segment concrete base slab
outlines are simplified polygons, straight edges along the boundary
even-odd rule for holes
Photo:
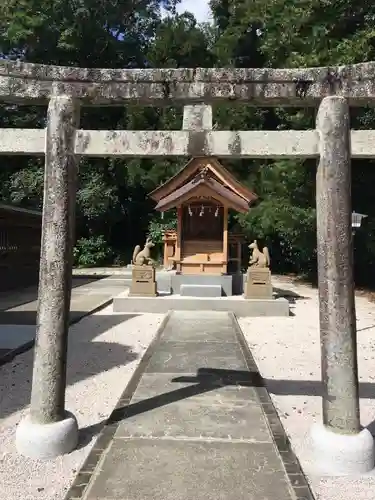
[[[78,425],[76,419],[73,414],[66,412],[66,417],[61,421],[49,424],[44,424],[34,423],[31,419],[29,415],[21,421],[17,428],[16,435],[16,446],[18,453],[30,458],[48,460],[69,453],[75,449],[78,443]]]
[[[242,295],[244,288],[244,283],[246,278],[243,274],[223,275],[206,275],[202,274],[194,275],[184,275],[178,274],[174,271],[156,270],[156,276],[157,288],[158,292],[170,291],[174,294],[180,294],[180,288],[182,284],[213,285],[217,285],[221,286],[223,296]],[[123,273],[119,278],[122,282],[124,288],[131,286],[131,269],[127,269]]]
[[[184,297],[222,297],[222,289],[220,285],[213,285],[185,284],[180,285],[180,295]]]
[[[182,297],[179,295],[162,295],[153,298],[145,297],[129,297],[128,291],[125,291],[113,299],[113,308],[114,312],[138,313],[152,313],[165,314],[171,310],[186,311],[219,311],[232,312],[238,317],[257,317],[261,316],[276,317],[290,316],[289,303],[285,298],[266,300],[246,300],[242,297],[237,296],[212,298]]]
[[[314,467],[319,474],[333,476],[352,475],[363,474],[371,471],[374,467],[374,440],[368,429],[363,429],[360,433],[353,435],[345,435],[332,432],[328,428],[321,424],[315,424],[311,430],[311,439],[314,462]]]

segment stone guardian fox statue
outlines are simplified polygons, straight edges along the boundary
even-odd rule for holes
[[[140,245],[138,245],[134,248],[132,261],[133,265],[142,266],[149,265],[154,266],[154,262],[151,258],[151,250],[155,245],[150,238],[147,238],[146,242],[142,251]]]
[[[270,264],[270,255],[267,247],[264,247],[262,251],[260,251],[258,245],[257,240],[254,240],[249,246],[252,252],[249,262],[249,266],[252,267],[269,268]]]

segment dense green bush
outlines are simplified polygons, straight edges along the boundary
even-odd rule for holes
[[[148,235],[156,245],[162,245],[164,232],[170,230],[175,230],[177,226],[177,221],[174,219],[165,222],[158,220],[151,220],[149,226],[148,231]]]
[[[92,236],[88,238],[81,238],[78,240],[74,249],[74,265],[77,267],[86,268],[106,265],[110,263],[113,256],[111,248],[108,245],[103,235],[98,235],[96,236]]]

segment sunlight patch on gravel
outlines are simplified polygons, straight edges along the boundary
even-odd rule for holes
[[[370,500],[374,499],[375,483],[375,475],[355,478],[341,477],[319,477],[309,474],[311,459],[307,442],[307,436],[313,423],[322,421],[322,413],[320,391],[320,349],[318,295],[316,290],[306,285],[296,285],[283,278],[273,278],[273,286],[293,292],[297,297],[290,310],[296,315],[284,318],[240,318],[239,322],[261,373],[265,379],[273,401],[294,449],[307,475],[317,500]],[[375,304],[362,297],[356,297],[358,340],[358,355],[361,401],[361,425],[368,426],[374,433],[375,407]]]
[[[154,337],[164,316],[155,314],[133,315],[112,312],[112,305],[84,319],[70,328],[68,370],[68,385],[66,395],[66,408],[74,413],[77,418],[81,431],[82,446],[69,455],[45,462],[27,459],[17,454],[14,443],[16,426],[26,411],[29,403],[32,371],[32,351],[16,357],[12,362],[0,368],[0,424],[1,428],[0,463],[0,496],[5,500],[62,500],[93,445],[104,420],[110,415],[145,351]]]

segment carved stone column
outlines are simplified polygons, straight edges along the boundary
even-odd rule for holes
[[[75,212],[77,161],[74,153],[75,133],[79,123],[79,103],[68,96],[57,96],[51,98],[48,109],[46,135],[44,193],[37,322],[37,330],[35,348],[30,414],[18,425],[16,439],[17,450],[22,454],[34,458],[51,458],[71,451],[77,446],[78,428],[75,416],[65,411],[66,366],[72,274],[73,242]]]
[[[350,129],[349,108],[347,100],[341,97],[331,96],[323,99],[317,115],[317,128],[320,139],[320,160],[318,165],[316,183],[317,237],[321,353],[322,357],[321,363],[323,386],[323,426],[314,426],[312,433],[314,450],[316,454],[316,462],[328,474],[366,472],[374,467],[373,439],[367,428],[361,431],[360,425],[357,364],[355,300],[354,291],[352,238],[351,227],[351,190]]]

